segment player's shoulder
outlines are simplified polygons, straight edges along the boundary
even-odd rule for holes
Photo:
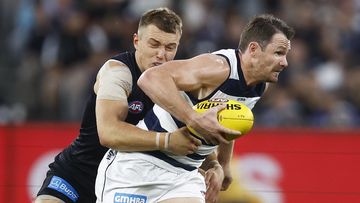
[[[225,54],[222,50],[218,50],[218,51],[207,53],[201,54],[196,57],[197,58],[198,58],[204,61],[212,62],[216,62],[221,63],[222,60],[224,60],[224,56],[227,57],[228,57],[229,54]]]
[[[212,52],[211,53],[211,54],[220,55],[235,55],[237,51],[236,49],[222,49]]]
[[[215,51],[210,54],[215,55],[219,57],[224,58],[229,62],[236,62],[238,60],[238,56],[237,56],[239,52],[237,49],[220,49],[222,50]]]
[[[110,59],[106,61],[103,66],[106,70],[106,68],[110,69],[123,68],[128,68],[127,65],[120,61],[115,59]]]
[[[122,62],[118,60],[114,59],[108,59],[99,70],[97,74],[97,80],[102,77],[106,75],[110,75],[112,77],[124,77],[124,73],[127,77],[125,78],[129,78],[131,76],[131,72],[128,66]]]
[[[130,71],[128,66],[122,62],[118,60],[114,59],[110,59],[106,61],[99,70],[98,72],[98,76],[99,75],[103,74],[107,72],[111,72],[119,70],[126,71]]]

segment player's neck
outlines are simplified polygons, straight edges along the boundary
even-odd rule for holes
[[[245,82],[247,86],[252,86],[257,84],[258,82],[254,76],[253,72],[251,71],[253,68],[253,64],[251,63],[251,59],[249,55],[245,53],[246,54],[239,53],[240,55],[240,61],[241,67]]]
[[[143,72],[147,69],[143,67],[145,66],[141,63],[141,59],[139,54],[136,50],[135,52],[135,60],[141,72]]]

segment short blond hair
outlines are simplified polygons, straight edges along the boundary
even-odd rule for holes
[[[138,30],[149,25],[154,25],[161,30],[168,33],[172,33],[176,34],[178,32],[182,35],[182,19],[173,11],[168,8],[164,7],[153,9],[152,9],[144,13],[141,18],[139,23]]]

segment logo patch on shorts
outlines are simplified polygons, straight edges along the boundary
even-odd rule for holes
[[[68,182],[61,178],[57,176],[53,176],[48,186],[47,187],[55,190],[63,194],[69,198],[74,202],[76,202],[79,197],[79,196],[77,192]]]
[[[147,201],[147,197],[142,195],[129,194],[123,193],[115,193],[114,198],[114,203],[146,203]]]
[[[108,160],[111,160],[113,156],[114,157],[117,153],[117,151],[113,150],[109,150],[106,156],[107,161]]]
[[[144,108],[144,104],[140,101],[134,101],[130,103],[128,107],[130,112],[133,113],[140,113],[142,112]]]

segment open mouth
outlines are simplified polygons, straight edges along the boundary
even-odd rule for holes
[[[157,66],[162,64],[163,63],[156,62],[151,64],[154,66]]]
[[[278,75],[283,71],[281,70],[278,70],[274,71],[275,74]]]

